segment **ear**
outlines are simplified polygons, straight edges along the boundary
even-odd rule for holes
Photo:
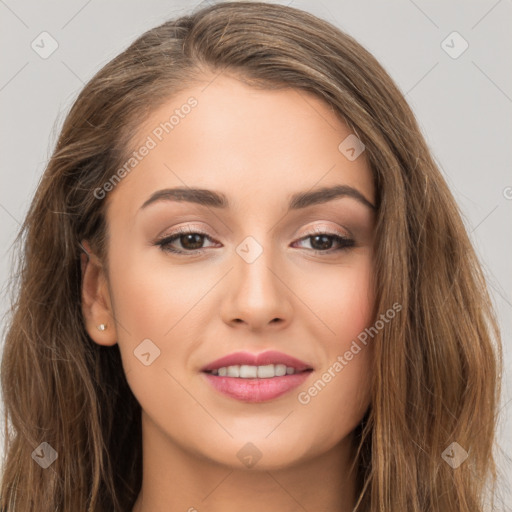
[[[93,254],[87,241],[82,241],[81,244],[85,252],[81,254],[82,284],[82,310],[87,332],[93,341],[100,345],[109,346],[117,344],[117,334],[108,286],[107,277],[103,266],[97,256]]]

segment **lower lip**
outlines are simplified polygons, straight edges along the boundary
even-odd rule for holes
[[[261,379],[254,378],[250,379],[237,378],[233,377],[221,377],[206,373],[204,374],[211,385],[218,391],[226,395],[241,401],[248,402],[261,402],[274,399],[288,392],[302,384],[309,376],[313,372],[309,371],[305,371],[297,374]]]

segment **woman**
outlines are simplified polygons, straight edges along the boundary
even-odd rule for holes
[[[102,69],[84,88],[70,111],[22,229],[19,292],[7,334],[2,364],[2,384],[7,417],[12,424],[1,488],[3,511],[22,511],[299,510],[344,511],[483,511],[486,488],[495,481],[493,450],[500,382],[500,336],[481,272],[456,205],[431,156],[410,108],[388,74],[364,48],[332,25],[296,8],[253,2],[227,3],[203,9],[148,31]]]

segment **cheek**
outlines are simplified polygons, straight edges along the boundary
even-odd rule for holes
[[[304,300],[312,314],[311,318],[316,317],[316,322],[321,324],[322,329],[317,331],[324,346],[328,350],[342,350],[355,337],[368,326],[372,319],[375,298],[373,286],[373,271],[370,256],[360,258],[352,264],[348,265],[327,266],[306,279],[297,281],[302,283],[301,287],[296,287],[297,293]]]
[[[128,333],[133,342],[151,337],[162,340],[172,335],[182,319],[187,322],[189,317],[187,312],[194,309],[202,295],[211,287],[209,280],[201,281],[197,273],[192,271],[192,267],[165,265],[156,266],[139,254],[135,253],[124,259],[111,270],[110,277],[115,310],[118,321],[125,327],[120,331],[121,338],[126,339]]]
[[[134,252],[117,259],[118,264],[112,267],[109,275],[114,308],[118,325],[118,342],[124,369],[130,387],[143,409],[165,426],[172,425],[174,420],[171,411],[189,411],[198,405],[183,388],[185,367],[201,336],[201,298],[215,282],[212,276],[205,275],[202,281],[191,267],[167,264],[152,265],[148,258]],[[116,251],[112,250],[112,261],[116,256]]]
[[[372,270],[370,265],[363,265],[339,279],[337,294],[331,292],[332,301],[330,314],[333,320],[333,329],[340,344],[339,348],[342,349],[348,342],[356,337],[368,326],[372,319],[374,304],[374,293],[372,285]]]
[[[338,427],[332,429],[332,441],[340,434],[346,434],[359,423],[370,402],[372,351],[372,337],[368,335],[367,330],[372,324],[374,303],[373,272],[370,258],[359,260],[357,265],[337,269],[329,275],[317,276],[315,293],[308,292],[308,303],[322,321],[321,329],[317,329],[317,348],[322,355],[322,367],[318,369],[314,380],[298,394],[297,399],[307,412],[309,421],[315,424],[312,428],[323,429],[322,424],[325,420]]]

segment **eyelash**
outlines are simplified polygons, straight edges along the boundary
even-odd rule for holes
[[[161,239],[156,241],[154,245],[159,246],[162,251],[184,256],[185,255],[189,256],[201,253],[205,249],[187,250],[181,250],[173,248],[170,248],[170,244],[184,235],[198,235],[203,236],[212,241],[214,240],[207,234],[200,231],[184,230],[180,229],[174,233]],[[347,237],[332,233],[320,231],[309,231],[297,241],[301,241],[316,236],[327,236],[331,238],[341,246],[337,249],[326,249],[328,250],[308,249],[316,254],[325,255],[340,251],[346,251],[353,247],[355,244],[354,240]]]

